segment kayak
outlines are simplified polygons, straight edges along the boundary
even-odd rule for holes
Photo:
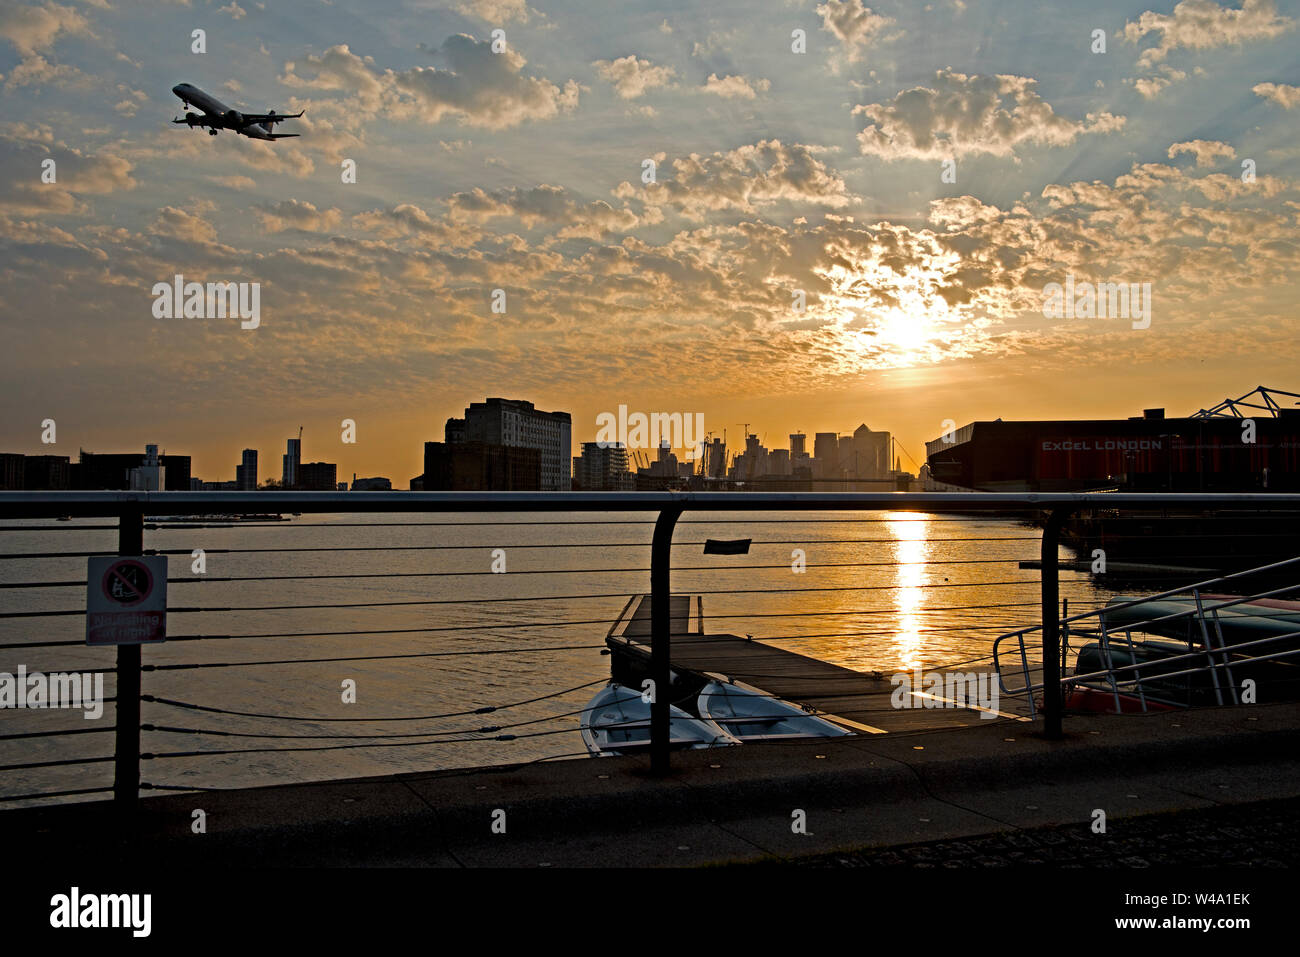
[[[587,749],[594,756],[642,753],[650,748],[650,732],[651,707],[639,691],[611,681],[595,695],[583,712],[580,731]],[[691,750],[740,744],[740,740],[710,720],[697,718],[670,704],[670,748]]]
[[[699,713],[742,742],[843,736],[853,733],[814,715],[789,702],[730,683],[713,680],[701,690],[698,700]]]

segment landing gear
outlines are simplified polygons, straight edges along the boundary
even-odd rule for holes
[[[214,136],[218,135],[218,131],[215,129],[209,129],[208,131],[209,135]]]

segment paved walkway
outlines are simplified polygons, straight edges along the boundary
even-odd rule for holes
[[[1209,853],[1200,842],[1211,837],[1243,861],[1266,863],[1295,850],[1295,828],[1285,816],[1275,819],[1283,835],[1273,846],[1259,838],[1248,809],[1237,819],[1182,817],[1168,851],[1151,816],[1300,798],[1300,703],[1287,703],[1137,716],[1071,716],[1065,741],[1045,741],[1033,725],[991,720],[960,729],[745,746],[677,754],[668,778],[649,777],[645,757],[578,760],[459,772],[414,774],[145,798],[134,835],[128,839],[106,802],[0,811],[9,854],[93,854],[98,861],[171,863],[180,866],[688,866],[821,856],[821,863],[872,864],[905,861],[942,867],[1038,862],[1068,865],[1168,860],[1194,864]],[[1106,813],[1108,834],[1095,836],[1088,826],[1098,809]],[[206,812],[206,834],[190,830],[196,808]]]
[[[1291,868],[1300,855],[1300,798],[1295,798],[1129,818],[1110,828],[1106,836],[1095,835],[1089,825],[1077,824],[1010,831],[962,840],[939,841],[803,857],[790,862],[805,867],[995,868],[1034,865],[1065,867],[1118,867]]]

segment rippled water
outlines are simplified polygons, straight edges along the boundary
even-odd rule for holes
[[[213,708],[301,717],[301,722],[234,716],[145,702],[142,721],[156,726],[305,737],[238,737],[145,731],[143,781],[170,786],[232,787],[510,762],[584,753],[575,716],[609,672],[602,639],[630,595],[648,591],[652,513],[603,515],[323,515],[258,526],[145,530],[145,549],[172,549],[168,605],[168,613],[169,643],[143,649],[144,693]],[[1038,529],[1013,521],[897,513],[686,514],[674,537],[674,592],[702,595],[706,630],[780,640],[780,646],[861,670],[942,666],[986,656],[994,636],[1037,621],[1038,573],[1016,563],[1038,557]],[[66,609],[75,615],[0,619],[0,643],[70,640],[66,647],[0,649],[0,672],[93,670],[113,667],[113,650],[84,647],[85,557],[0,559],[0,583],[75,582],[73,587],[0,590],[0,613]],[[0,533],[0,555],[116,549],[116,528],[81,532],[73,527],[102,520],[32,521]],[[110,755],[112,732],[0,741],[0,765]],[[111,785],[112,764],[0,772],[0,796]],[[112,725],[112,704],[97,723],[77,712],[0,710],[0,734]],[[1064,572],[1061,589],[1075,611],[1094,606],[1107,597],[1081,573]],[[410,722],[333,721],[329,718],[439,716],[514,703],[570,689],[566,694],[484,715],[445,716]],[[754,539],[749,555],[703,555],[706,537]],[[515,741],[462,740],[490,721],[520,736]],[[383,739],[390,747],[359,747],[339,735],[424,735]],[[207,575],[193,575],[188,552],[206,549]],[[255,753],[166,757],[170,752],[250,750]],[[345,679],[356,681],[356,704],[340,700]],[[504,549],[505,574],[491,572],[495,549]],[[794,571],[798,549],[805,555],[806,572]],[[104,693],[115,694],[114,675],[107,674]]]

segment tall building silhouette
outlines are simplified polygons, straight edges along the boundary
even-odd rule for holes
[[[236,470],[236,484],[237,490],[257,490],[258,453],[255,449],[244,449],[241,456],[241,463]]]
[[[536,409],[531,402],[489,397],[485,402],[472,404],[466,409],[464,419],[448,419],[445,436],[447,444],[462,442],[479,442],[489,446],[536,449],[540,456],[540,490],[568,491],[571,487],[571,415],[566,412],[546,412]]]
[[[635,479],[629,470],[627,449],[622,444],[604,445],[598,442],[583,442],[581,455],[573,458],[573,486],[584,491],[621,491],[635,488]]]
[[[297,438],[288,439],[286,454],[282,457],[282,486],[286,488],[296,487],[299,483],[299,472],[301,461],[301,440]]]

